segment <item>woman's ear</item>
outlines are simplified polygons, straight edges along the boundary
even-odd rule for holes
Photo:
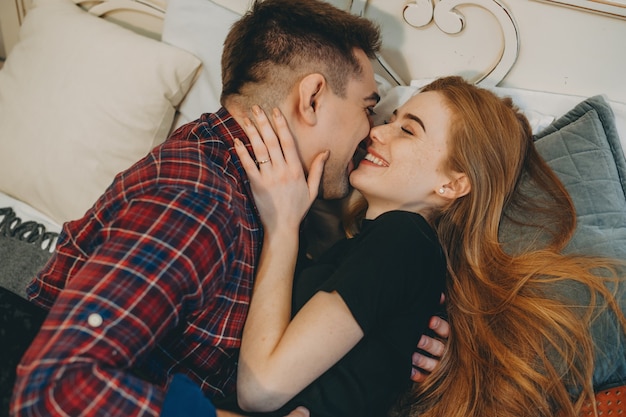
[[[298,108],[299,117],[306,123],[310,125],[316,124],[318,115],[319,102],[324,91],[327,85],[324,76],[319,73],[313,73],[304,77],[300,82],[298,86],[299,97]]]
[[[444,185],[439,191],[441,195],[447,198],[452,199],[456,199],[466,195],[471,191],[471,184],[466,174],[462,173],[454,173],[453,178],[450,182]],[[444,190],[443,194],[440,190]]]

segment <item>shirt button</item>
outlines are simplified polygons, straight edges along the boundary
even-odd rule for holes
[[[95,328],[100,326],[101,324],[102,326],[103,321],[102,317],[97,313],[93,313],[89,315],[88,319],[88,323],[90,326]]]

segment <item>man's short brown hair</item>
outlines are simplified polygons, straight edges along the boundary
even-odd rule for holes
[[[250,96],[256,100],[255,94],[265,95],[269,94],[275,97],[264,97],[264,101],[274,101],[282,99],[299,78],[314,72],[323,74],[335,94],[345,97],[347,83],[351,76],[358,76],[362,69],[354,53],[355,48],[363,50],[368,57],[374,58],[381,44],[379,27],[369,20],[353,15],[321,0],[257,0],[249,11],[233,25],[225,41],[222,59],[222,105],[226,98],[233,95]]]

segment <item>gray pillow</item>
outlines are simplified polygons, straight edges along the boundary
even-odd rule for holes
[[[595,96],[583,101],[535,137],[535,141],[538,151],[558,176],[569,192],[576,208],[578,222],[576,232],[564,252],[604,256],[626,260],[626,162],[614,121],[614,116],[609,104],[602,96]],[[600,314],[591,326],[596,348],[596,363],[594,375],[594,386],[598,389],[626,383],[626,339],[613,314]],[[522,226],[505,220],[501,226],[500,237],[507,250],[515,251],[528,246],[532,246],[535,239],[545,239],[541,232],[541,227],[535,229]],[[588,305],[589,293],[574,282],[551,287],[555,297],[570,299],[576,305]],[[626,309],[626,298],[622,284],[618,294],[623,311]],[[532,185],[526,181],[522,183],[523,192],[533,192]],[[518,218],[541,225],[541,219],[525,219],[523,214],[517,213]]]
[[[574,236],[564,252],[606,256],[626,260],[626,162],[614,121],[614,116],[609,104],[602,96],[596,96],[583,101],[535,137],[535,144],[540,154],[561,180],[570,194],[576,208],[578,225]],[[541,239],[541,229],[532,229],[517,225],[505,220],[501,226],[500,235],[501,240],[509,250],[515,251],[532,244],[535,239]],[[541,225],[541,219],[524,219],[524,213],[516,213],[515,218]],[[535,192],[529,182],[520,185],[524,193]]]
[[[614,121],[614,116],[610,106],[602,96],[596,96],[582,102],[536,137],[536,145],[539,152],[556,173],[567,188],[573,200],[577,211],[578,225],[576,233],[565,251],[608,256],[626,260],[626,162]]]

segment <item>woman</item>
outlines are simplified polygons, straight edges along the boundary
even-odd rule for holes
[[[534,145],[529,124],[512,106],[511,100],[503,100],[453,77],[436,81],[422,90],[438,94],[452,113],[447,167],[467,174],[473,190],[466,197],[457,200],[440,213],[435,226],[448,260],[448,277],[446,293],[452,335],[441,365],[427,383],[420,385],[399,410],[399,415],[440,416],[577,416],[583,403],[593,398],[594,344],[590,324],[608,307],[619,329],[626,330],[626,321],[611,288],[623,287],[623,262],[580,256],[565,256],[560,253],[574,234],[576,219],[573,203],[563,185],[539,155]],[[508,254],[498,240],[499,227],[505,216],[519,222],[533,217],[547,219],[537,225],[549,238],[522,253]],[[580,288],[582,293],[588,293],[589,305],[580,307],[580,301],[569,299],[557,289],[564,286]],[[519,186],[523,175],[532,185],[529,193]]]
[[[625,329],[626,321],[606,283],[617,281],[617,265],[604,259],[563,256],[559,252],[571,237],[575,226],[575,210],[565,189],[534,148],[529,123],[507,100],[503,100],[454,76],[434,81],[395,112],[389,123],[372,129],[367,154],[349,179],[365,200],[354,209],[353,231],[363,227],[354,240],[390,215],[403,214],[395,225],[400,231],[416,217],[434,228],[448,260],[446,290],[452,335],[441,365],[426,383],[422,384],[395,408],[398,415],[444,416],[575,416],[585,399],[592,398],[593,344],[588,325],[597,311],[593,306],[582,310],[546,290],[555,283],[574,281],[586,287],[596,297],[602,297]],[[262,261],[243,338],[237,390],[244,408],[265,411],[277,408],[329,369],[330,374],[350,356],[350,350],[377,335],[361,318],[357,300],[342,295],[358,292],[358,280],[342,285],[338,275],[345,271],[338,256],[336,270],[328,271],[330,284],[322,284],[323,291],[308,291],[311,298],[291,319],[290,302],[298,225],[316,193],[324,156],[320,156],[309,173],[306,187],[284,120],[275,114],[274,121],[285,156],[265,119],[257,120],[266,144],[248,127],[258,166],[240,143],[237,150],[248,173],[266,231]],[[513,255],[506,253],[498,239],[498,229],[504,214],[521,208],[553,217],[550,240],[539,249]],[[523,174],[549,197],[538,202],[517,188]],[[387,255],[399,264],[412,264],[406,253]],[[393,235],[376,241],[380,250],[393,243]],[[433,234],[425,227],[408,234]],[[365,262],[377,254],[373,251],[361,259]],[[388,389],[390,398],[402,386]],[[378,302],[390,294],[381,291]],[[602,278],[592,272],[602,270]]]
[[[398,114],[406,126],[404,131],[399,127],[393,139],[372,131],[372,140],[365,158],[351,175],[351,181],[368,202],[366,218],[358,235],[337,244],[313,267],[306,269],[293,286],[294,316],[291,321],[292,284],[297,251],[300,222],[316,195],[325,154],[318,157],[309,173],[307,188],[297,153],[282,117],[277,113],[273,118],[281,137],[282,150],[263,114],[257,120],[265,141],[249,125],[245,127],[258,162],[254,162],[242,144],[237,144],[237,151],[249,176],[265,231],[262,253],[241,348],[238,377],[238,397],[242,408],[257,411],[274,411],[304,389],[286,408],[304,404],[314,415],[340,415],[379,416],[385,414],[399,393],[407,389],[407,376],[411,368],[410,355],[429,319],[437,310],[445,278],[445,258],[430,224],[442,207],[470,191],[465,174],[444,168],[447,151],[447,128],[451,114],[440,109],[438,98],[435,94],[426,96],[436,102],[422,106],[429,123],[427,134],[418,118],[408,113]]]

